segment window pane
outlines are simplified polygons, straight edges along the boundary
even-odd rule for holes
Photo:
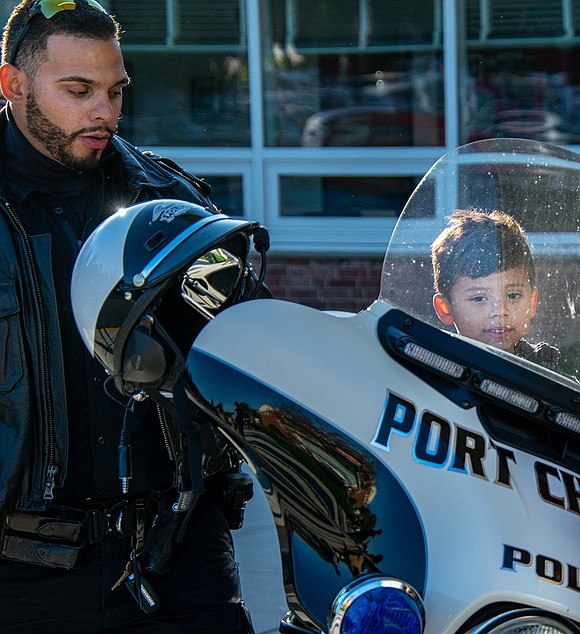
[[[356,177],[334,176],[330,177],[310,176],[284,176],[280,178],[281,201],[281,216],[338,217],[386,217],[393,218],[398,216],[420,178],[411,176],[397,177]]]
[[[296,17],[296,34],[295,43],[297,47],[328,46],[356,46],[358,39],[358,2],[351,0],[320,0],[316,2],[309,0],[296,0],[292,3]]]
[[[562,189],[562,169],[547,167],[542,169],[541,178],[531,179],[529,167],[524,164],[512,166],[509,176],[502,177],[501,190],[493,191],[489,186],[490,179],[488,166],[483,166],[479,169],[473,167],[459,168],[459,182],[464,182],[469,179],[469,187],[458,190],[458,208],[476,207],[491,212],[497,209],[507,212],[520,222],[527,232],[567,232],[578,233],[580,229],[580,220],[576,215],[564,212],[564,210],[575,209],[577,205],[577,190]]]
[[[224,213],[230,216],[243,216],[243,204],[242,177],[238,175],[231,175],[223,176],[211,175],[206,180],[212,186],[211,201]]]
[[[527,0],[488,0],[482,4],[479,0],[468,0],[467,7],[469,14],[470,29],[467,34],[469,38],[477,37],[473,31],[480,31],[480,25],[484,25],[487,38],[499,38],[561,36],[565,34],[563,6],[562,0],[542,0],[538,2]]]
[[[405,0],[370,0],[369,4],[372,21],[370,36],[370,42],[375,45],[397,45],[403,42],[430,45],[439,39],[440,35],[436,30],[441,27],[435,12],[440,9],[440,4],[432,2],[422,2],[419,11],[418,4]],[[404,20],[401,16],[410,16]]]
[[[435,146],[444,144],[443,77],[440,0],[396,0],[394,8],[379,0],[340,0],[311,3],[306,0],[262,0],[264,28],[265,137],[268,146]]]
[[[217,2],[213,0],[189,0],[178,3],[178,34],[176,38],[177,43],[199,44],[203,43],[212,44],[238,44],[240,39],[240,5],[239,0],[221,0]]]
[[[122,40],[124,44],[165,44],[167,31],[166,12],[166,0],[110,0],[105,5],[110,13],[114,15],[123,28]]]
[[[125,91],[123,115],[119,128],[122,134],[138,145],[207,146],[250,146],[249,115],[249,87],[244,0],[226,0],[217,4],[211,0],[189,0],[183,3],[172,0],[107,0],[106,5],[119,21],[123,29],[122,46],[127,69],[133,84]]]
[[[466,12],[466,97],[464,101],[464,142],[493,137],[515,137],[532,138],[558,144],[580,143],[580,70],[578,66],[580,25],[580,2],[571,3],[571,16],[564,11],[566,3],[556,0],[468,0]]]
[[[232,55],[158,52],[134,52],[130,50],[125,53],[126,68],[132,79],[132,84],[124,93],[123,117],[119,127],[122,134],[138,145],[211,146],[248,146],[250,142],[249,123],[249,102],[245,55],[241,57]]]
[[[104,4],[123,26],[123,43],[128,44],[231,44],[236,45],[240,43],[241,11],[240,0],[220,0],[219,4],[211,0],[188,0],[184,3],[173,0],[109,0],[108,4],[105,0]]]

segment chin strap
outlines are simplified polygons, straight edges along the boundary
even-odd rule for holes
[[[173,387],[173,404],[158,392],[150,394],[161,406],[171,410],[178,423],[178,435],[181,455],[177,459],[177,497],[170,509],[160,509],[155,518],[148,534],[144,550],[144,557],[147,571],[155,575],[164,574],[169,568],[169,562],[176,548],[183,540],[190,517],[200,497],[205,491],[202,473],[202,452],[199,425],[194,419],[190,402],[186,394],[182,375]]]
[[[173,387],[173,402],[179,429],[179,439],[181,454],[181,463],[178,475],[178,497],[174,507],[175,513],[185,511],[194,506],[204,490],[202,471],[202,457],[201,440],[198,423],[194,419],[190,402],[186,395],[183,375],[181,375]]]

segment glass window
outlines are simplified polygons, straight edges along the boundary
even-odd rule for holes
[[[243,216],[243,195],[242,186],[243,184],[242,177],[238,175],[230,175],[224,176],[212,175],[207,177],[207,182],[212,186],[211,200],[223,213],[232,216]]]
[[[167,36],[168,25],[166,19],[166,5],[165,0],[143,0],[138,2],[129,0],[111,0],[105,4],[110,13],[114,15],[121,24],[123,31],[123,44],[165,44]]]
[[[580,142],[580,70],[578,66],[580,26],[580,3],[564,3],[560,0],[468,0],[466,6],[466,61],[467,75],[463,142],[493,137],[513,137],[537,139],[557,144],[574,144]]]
[[[440,0],[396,0],[394,7],[379,0],[323,0],[313,3],[308,0],[263,0],[264,39],[265,137],[267,146],[435,146],[444,144],[443,77]]]
[[[314,3],[310,0],[296,0],[289,2],[275,3],[291,10],[295,19],[295,31],[294,44],[298,47],[356,46],[358,39],[359,6],[357,0],[324,0]]]
[[[563,232],[578,233],[580,229],[580,219],[574,214],[563,211],[577,208],[578,191],[563,187],[565,170],[560,167],[534,167],[538,175],[530,179],[530,166],[526,164],[512,166],[509,174],[502,174],[502,187],[492,190],[489,186],[491,171],[488,165],[463,167],[458,168],[459,180],[470,184],[457,192],[458,208],[466,209],[472,207],[483,209],[489,212],[499,209],[508,212],[530,232],[547,232],[554,233]],[[574,182],[577,172],[568,177],[570,181]]]
[[[207,0],[189,0],[185,3],[174,0],[111,0],[109,7],[123,27],[122,47],[128,72],[133,83],[125,92],[123,115],[119,128],[120,133],[138,145],[245,147],[250,146],[249,109],[249,87],[244,0],[230,0],[218,3]]]
[[[419,177],[405,176],[380,177],[311,176],[282,176],[280,180],[281,202],[281,216],[335,217],[377,217],[396,218],[416,185],[420,181]]]
[[[176,39],[177,43],[199,44],[203,43],[216,45],[223,44],[238,45],[240,41],[240,29],[244,27],[241,23],[242,17],[239,0],[222,0],[218,3],[213,0],[187,0],[187,2],[178,2],[178,18],[177,22],[179,33]]]

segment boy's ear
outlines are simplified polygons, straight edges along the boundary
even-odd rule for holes
[[[538,292],[537,288],[534,287],[532,292],[531,299],[531,307],[530,309],[532,319],[536,314],[538,298]]]
[[[433,305],[436,313],[441,322],[447,325],[454,325],[454,320],[449,303],[443,296],[438,293],[433,296]]]

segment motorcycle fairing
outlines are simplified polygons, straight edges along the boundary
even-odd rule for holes
[[[566,383],[562,376],[512,356],[509,360],[499,355],[490,355],[488,349],[433,327],[399,310],[391,310],[380,318],[378,324],[379,338],[384,348],[409,370],[464,409],[475,407],[483,426],[492,438],[545,459],[580,471],[580,436],[576,431],[555,423],[556,413],[565,412],[577,417],[580,406],[579,384],[571,380]],[[454,378],[409,358],[402,353],[404,346],[412,342],[463,367],[463,375]],[[504,399],[496,398],[482,392],[480,386],[484,379],[492,380],[506,389],[511,389],[537,403],[537,411],[526,411]]]
[[[207,412],[219,412],[219,423],[223,432],[240,450],[257,476],[266,494],[275,518],[285,570],[285,584],[290,606],[303,620],[323,629],[330,603],[340,588],[360,574],[378,572],[397,577],[403,577],[420,592],[424,591],[426,576],[426,544],[419,518],[410,498],[399,481],[383,463],[327,421],[269,386],[194,347],[189,354],[186,365],[190,397]]]
[[[380,300],[358,315],[337,316],[280,300],[259,300],[232,307],[215,318],[197,337],[191,351],[187,372],[195,391],[193,398],[218,414],[222,425],[232,425],[230,418],[235,394],[250,402],[245,393],[258,393],[257,403],[275,395],[302,417],[307,413],[316,431],[300,433],[305,447],[321,434],[355,444],[357,459],[378,460],[385,467],[380,472],[394,474],[415,507],[426,540],[427,570],[423,596],[427,618],[426,634],[456,634],[473,615],[496,604],[511,603],[532,606],[580,621],[580,590],[573,571],[580,573],[578,550],[580,516],[574,512],[571,479],[580,491],[577,473],[491,438],[474,408],[465,409],[391,356],[381,345],[377,324],[392,309]],[[289,591],[289,604],[298,605],[299,613],[318,623],[336,579],[332,565],[317,554],[323,574],[314,568],[309,579],[317,579],[315,596],[323,593],[326,599],[302,602]],[[375,441],[390,399],[402,398],[412,411],[411,426],[407,434],[392,434],[388,446]],[[287,468],[286,446],[281,454],[277,445],[261,441],[258,466],[254,465],[255,440],[229,431],[228,436],[247,452],[249,464],[259,477],[268,451],[276,451],[278,469]],[[442,460],[429,460],[430,445],[421,451],[427,425],[449,431],[449,440]],[[395,539],[389,543],[384,532],[369,543],[373,556],[378,545],[387,553],[406,546]],[[503,563],[509,548],[526,553],[531,563],[513,562],[511,568]],[[283,560],[286,585],[297,587],[291,561]],[[269,495],[274,515],[279,526],[287,507],[276,508],[276,495]],[[470,459],[471,441],[482,447],[476,463]],[[553,566],[562,571],[562,579],[550,578],[551,571],[538,566]],[[307,504],[311,514],[322,506],[318,496]],[[416,575],[412,566],[401,575],[409,584]],[[324,442],[328,460],[341,454]],[[379,492],[372,507],[389,503]],[[549,480],[550,496],[541,489],[541,478]],[[302,457],[312,461],[313,449],[303,450]],[[476,348],[493,363],[494,353]],[[295,539],[289,546],[299,551],[303,544]],[[296,503],[297,527],[303,509]],[[294,473],[286,486],[293,485],[297,477]],[[214,369],[206,376],[209,359]],[[465,340],[466,350],[475,345]],[[293,460],[293,472],[300,466]]]

